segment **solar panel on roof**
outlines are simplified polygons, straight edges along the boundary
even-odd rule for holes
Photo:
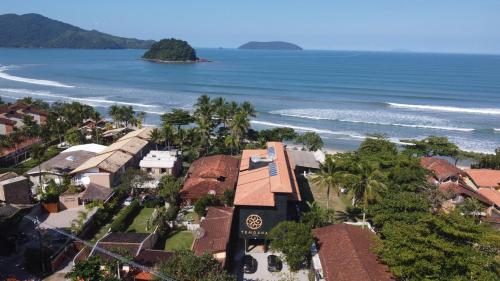
[[[269,163],[268,167],[269,171],[269,175],[271,176],[275,176],[279,174],[278,173],[277,167],[275,163]]]
[[[275,156],[275,148],[273,147],[268,147],[267,149],[268,157],[270,158],[274,158]]]

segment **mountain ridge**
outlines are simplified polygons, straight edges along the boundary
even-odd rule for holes
[[[121,37],[112,35],[95,30],[86,30],[76,26],[60,21],[49,18],[39,14],[33,13],[19,15],[11,13],[0,15],[0,47],[23,48],[64,48],[87,49],[148,49],[156,41]]]

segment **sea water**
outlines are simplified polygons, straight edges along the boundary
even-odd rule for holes
[[[465,150],[492,153],[500,144],[500,55],[434,54],[381,52],[336,51],[274,51],[219,49],[198,49],[198,56],[213,61],[204,63],[180,64],[159,64],[139,60],[145,50],[81,50],[59,49],[0,49],[0,95],[6,102],[26,96],[50,101],[77,101],[94,106],[104,114],[112,104],[131,105],[137,110],[147,112],[145,124],[159,125],[161,114],[173,108],[192,109],[198,95],[222,96],[228,100],[249,101],[254,104],[259,113],[252,121],[252,126],[258,129],[286,126],[302,132],[310,131],[320,133],[328,147],[343,150],[354,149],[369,134],[384,134],[395,143],[411,138],[423,138],[431,135],[446,136]]]

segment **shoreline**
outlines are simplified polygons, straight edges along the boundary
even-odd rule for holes
[[[206,59],[200,59],[193,61],[168,61],[157,59],[150,59],[144,58],[140,58],[138,59],[142,60],[155,63],[168,64],[185,64],[200,63],[209,62],[213,62],[213,61]]]

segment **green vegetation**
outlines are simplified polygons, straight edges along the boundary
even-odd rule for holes
[[[194,280],[213,281],[231,281],[236,280],[233,276],[229,275],[225,270],[221,268],[220,263],[210,255],[206,254],[200,257],[195,255],[190,251],[187,250],[183,251],[176,251],[170,259],[164,263],[160,265],[160,272],[179,281],[190,281]]]
[[[311,151],[316,151],[324,147],[324,143],[322,139],[317,133],[313,132],[308,132],[301,135],[300,135],[295,138],[295,142],[299,143],[308,150]]]
[[[209,206],[214,206],[221,205],[221,204],[220,200],[213,195],[212,194],[208,194],[196,201],[194,205],[194,209],[195,213],[197,213],[199,217],[203,217],[206,216],[207,210],[205,209]]]
[[[136,200],[135,200],[121,212],[119,214],[113,221],[113,222],[110,227],[112,232],[122,232],[126,230],[129,225],[141,210],[141,206],[140,206],[138,201]]]
[[[311,233],[311,228],[307,225],[290,221],[283,221],[273,228],[269,234],[268,238],[271,240],[270,246],[272,250],[280,251],[284,254],[285,260],[293,271],[299,270],[308,259],[310,255],[310,248],[314,241],[314,239]]]
[[[364,141],[357,151],[329,156],[314,181],[326,187],[335,188],[344,187],[353,199],[354,206],[335,214],[335,221],[356,221],[365,216],[371,220],[381,239],[381,243],[376,250],[382,261],[388,265],[396,278],[403,280],[496,280],[500,273],[500,264],[498,260],[500,234],[485,224],[481,224],[475,215],[477,210],[483,208],[475,200],[467,200],[465,204],[459,208],[463,215],[456,211],[447,214],[440,210],[445,197],[436,187],[427,183],[428,171],[420,166],[418,156],[429,155],[447,156],[457,159],[462,153],[445,138],[432,137],[418,142],[401,150],[382,136],[373,136]],[[310,206],[310,211],[302,214],[302,221],[309,227],[331,223],[317,207]]]
[[[101,267],[102,263],[99,257],[94,256],[75,264],[75,266],[67,273],[66,273],[64,277],[72,280],[73,281],[85,280],[102,281],[114,281],[119,279],[112,275],[117,271],[106,270],[102,270]]]
[[[88,31],[65,23],[48,18],[38,14],[26,14],[22,15],[10,14],[0,15],[0,26],[3,26],[0,30],[0,47],[35,48],[73,48],[96,49],[117,49],[132,48],[145,49],[150,47],[155,42],[151,40],[145,41],[136,39],[119,37],[99,32],[95,30]]]
[[[493,155],[484,155],[480,157],[478,163],[474,165],[473,164],[473,168],[483,168],[500,170],[500,148],[499,148],[495,150],[495,154]]]
[[[167,251],[180,250],[190,250],[191,248],[192,243],[194,239],[194,236],[192,232],[188,230],[181,230],[177,229],[170,232],[165,243],[165,250]]]
[[[142,233],[151,232],[155,229],[148,228],[150,224],[150,220],[152,219],[152,215],[155,209],[156,208],[143,208],[137,215],[127,229],[126,232],[133,232]]]
[[[195,61],[199,58],[196,57],[196,51],[185,41],[172,38],[170,39],[163,39],[156,43],[154,43],[148,51],[146,51],[142,58],[150,60],[154,60],[170,62],[182,62]]]
[[[136,126],[140,128],[147,113],[141,112],[135,112],[132,106],[124,106],[112,105],[109,110],[108,113],[113,120],[116,126],[121,127],[127,127],[130,125]]]

